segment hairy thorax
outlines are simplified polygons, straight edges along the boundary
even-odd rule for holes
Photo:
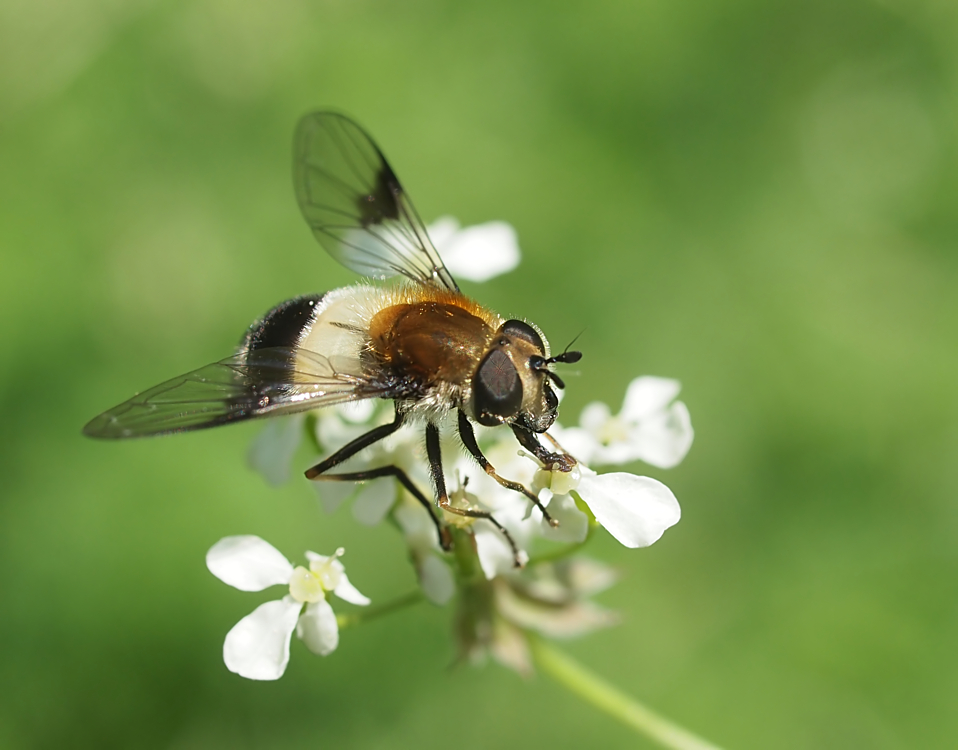
[[[412,299],[385,307],[372,318],[369,331],[371,353],[382,367],[398,379],[405,381],[419,391],[420,397],[441,396],[443,401],[468,388],[477,366],[495,333],[496,316],[463,296],[451,294],[434,294],[425,299]]]

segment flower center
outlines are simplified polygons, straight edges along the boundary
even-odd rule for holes
[[[452,491],[449,496],[449,502],[452,507],[467,510],[479,510],[478,498],[474,495],[466,491],[464,482],[460,482],[457,488]],[[472,526],[475,522],[476,518],[461,515],[447,511],[442,511],[446,522],[458,528],[464,529]]]
[[[533,481],[533,489],[537,492],[547,487],[554,495],[565,495],[578,487],[581,479],[581,471],[577,462],[570,471],[549,471],[540,468],[536,471]]]
[[[325,598],[323,582],[319,576],[302,566],[297,566],[294,571],[289,584],[290,595],[299,602],[310,603],[321,601]]]
[[[628,438],[628,432],[627,427],[619,417],[612,416],[595,433],[598,440],[605,445],[626,441]]]
[[[343,574],[343,566],[337,559],[344,554],[344,549],[339,547],[333,555],[325,558],[310,561],[310,572],[321,582],[322,588],[326,591],[333,591],[340,584]]]

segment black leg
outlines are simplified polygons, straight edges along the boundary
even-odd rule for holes
[[[347,473],[327,474],[316,477],[317,480],[336,481],[362,481],[390,476],[396,478],[425,508],[436,528],[442,550],[449,551],[452,547],[452,539],[448,529],[444,528],[435,513],[433,504],[408,477],[404,470],[394,465],[390,465],[364,471]]]
[[[534,455],[542,462],[547,470],[569,472],[577,465],[576,459],[566,453],[554,453],[547,450],[539,441],[534,433],[514,425],[510,426],[520,444]]]
[[[438,428],[430,422],[426,427],[426,442],[427,456],[436,490],[437,504],[444,510],[461,516],[485,519],[494,525],[502,534],[509,544],[513,552],[515,567],[520,568],[523,564],[518,547],[508,530],[503,526],[489,513],[485,511],[452,507],[448,497],[441,460],[440,437]]]
[[[541,503],[536,494],[519,483],[505,479],[498,474],[495,469],[481,451],[478,445],[473,428],[465,413],[460,410],[458,416],[458,426],[460,436],[465,447],[476,460],[485,472],[502,486],[525,495],[529,499],[540,509],[545,520],[553,527],[558,527],[558,522],[550,516],[547,510]]]
[[[351,441],[324,460],[306,471],[305,476],[309,479],[314,479],[325,472],[348,459],[363,449],[383,439],[398,430],[404,422],[404,418],[397,408],[394,421],[388,424],[379,426]]]

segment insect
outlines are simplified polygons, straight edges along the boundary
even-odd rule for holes
[[[128,438],[202,429],[253,418],[299,412],[362,399],[386,399],[394,402],[394,419],[349,442],[306,472],[307,478],[358,482],[391,475],[429,510],[443,547],[448,550],[452,540],[429,500],[400,467],[390,465],[359,472],[326,473],[409,422],[424,425],[426,452],[438,507],[456,514],[487,519],[506,536],[519,563],[519,553],[508,531],[485,510],[451,506],[445,483],[440,448],[440,421],[454,412],[463,445],[490,477],[538,505],[547,521],[556,524],[532,491],[499,475],[480,450],[472,424],[509,426],[521,445],[552,470],[571,471],[576,460],[563,452],[548,451],[538,439],[556,421],[558,401],[552,386],[565,387],[553,365],[578,362],[582,353],[568,350],[552,357],[545,336],[535,326],[520,320],[507,320],[462,294],[430,240],[423,224],[380,149],[358,124],[341,114],[322,110],[301,118],[294,137],[294,186],[300,209],[318,241],[341,264],[370,279],[404,277],[400,284],[374,285],[365,282],[320,294],[303,296],[280,303],[247,330],[236,355],[162,383],[97,416],[84,427],[84,434],[98,438]]]

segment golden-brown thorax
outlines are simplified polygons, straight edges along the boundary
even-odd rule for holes
[[[473,375],[495,332],[491,324],[493,315],[462,295],[431,295],[432,298],[398,303],[384,308],[373,317],[370,327],[371,352],[382,366],[403,377],[412,377],[426,388],[444,383],[464,387]]]

